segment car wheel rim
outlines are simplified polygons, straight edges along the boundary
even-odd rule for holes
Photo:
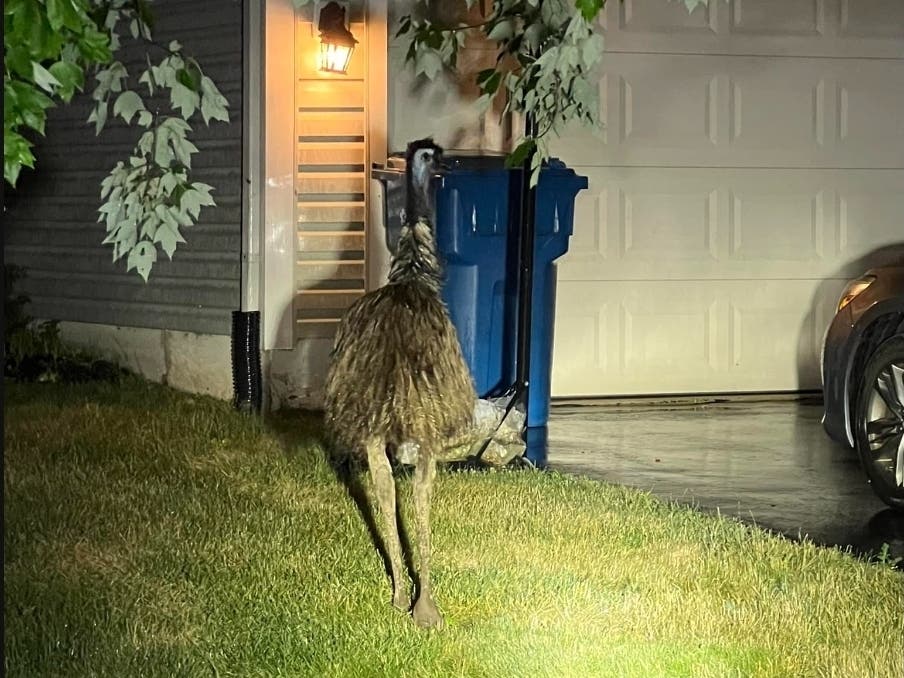
[[[870,454],[870,462],[874,470],[890,486],[904,489],[904,362],[892,362],[885,366],[877,376],[869,397],[867,412],[866,431]]]

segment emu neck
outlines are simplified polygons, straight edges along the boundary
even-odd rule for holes
[[[419,220],[403,227],[397,246],[397,253],[392,262],[388,278],[390,284],[411,283],[421,285],[435,293],[439,292],[441,284],[441,269],[436,253],[435,241],[432,227],[425,220]]]
[[[432,173],[429,167],[419,165],[413,167],[409,166],[406,176],[406,220],[409,225],[421,221],[425,221],[430,224],[434,223],[434,211],[431,186]]]

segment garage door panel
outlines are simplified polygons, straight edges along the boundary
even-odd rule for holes
[[[901,58],[904,54],[900,38],[904,33],[904,4],[897,0],[733,0],[726,2],[715,0],[688,15],[683,2],[656,3],[645,0],[625,0],[607,3],[600,24],[606,38],[607,52],[685,53],[706,54],[771,54],[799,57],[811,56],[885,58]]]
[[[668,381],[681,378],[687,372],[715,372],[719,368],[717,300],[708,296],[713,292],[704,286],[675,283],[665,293],[650,295],[647,291],[648,285],[641,285],[639,289],[628,289],[623,297],[617,322],[621,332],[621,346],[619,365],[622,370],[636,374],[652,371],[666,373],[659,378]],[[674,351],[676,344],[686,348],[681,351]]]
[[[836,68],[836,82],[834,90],[834,142],[841,157],[849,159],[847,166],[858,167],[874,167],[878,158],[881,167],[888,163],[900,168],[904,154],[904,116],[902,112],[901,99],[904,88],[904,60],[877,62],[863,69],[859,61]]]
[[[815,345],[816,325],[815,310],[811,311],[813,302],[811,281],[764,281],[754,286],[748,285],[743,294],[735,294],[729,303],[729,375],[734,376],[740,384],[779,390],[794,390],[800,388],[815,388],[819,386],[818,375],[812,373],[811,366],[818,364],[818,350]]]
[[[582,165],[680,167],[899,168],[904,154],[904,120],[898,104],[904,81],[904,60],[842,60],[684,55],[606,54],[601,84],[600,116],[605,129],[602,142],[588,130],[575,125],[552,145],[553,153]]]
[[[715,35],[718,28],[717,19],[720,9],[713,3],[689,14],[682,3],[671,3],[659,8],[646,0],[624,0],[616,4],[615,11],[608,13],[617,15],[614,25],[620,33],[649,35],[672,36],[676,34],[686,36]]]
[[[615,282],[564,281],[559,283],[553,363],[553,396],[665,394],[677,393],[773,391],[812,389],[819,387],[818,361],[819,345],[844,281],[739,280],[735,281]]]
[[[704,60],[692,57],[679,57],[665,65],[654,60],[625,59],[619,56],[609,59],[607,77],[615,91],[609,93],[617,104],[616,119],[619,133],[614,140],[617,146],[640,149],[655,146],[663,150],[697,150],[701,144],[716,144],[718,93],[716,75]]]
[[[759,170],[576,168],[589,179],[589,188],[577,196],[573,240],[568,254],[560,260],[559,277],[566,280],[725,279],[767,276],[775,278],[810,278],[836,274],[839,265],[836,240],[838,234],[836,196],[839,185],[848,186],[845,172],[818,172],[795,170]],[[899,200],[877,190],[870,211],[882,223],[868,239],[881,244],[888,221],[884,214],[878,214],[879,205],[887,205],[886,210],[896,209]],[[904,182],[904,172],[894,173]]]
[[[898,0],[839,0],[839,10],[838,14],[839,34],[844,37],[861,38],[890,38],[899,40],[904,33],[904,8]]]
[[[789,63],[785,60],[773,59],[736,59],[730,68],[727,102],[729,116],[728,147],[747,161],[731,163],[737,165],[760,164],[767,158],[766,164],[773,165],[780,156],[784,161],[779,164],[793,164],[800,161],[802,154],[824,154],[832,150],[825,148],[826,75],[825,64],[817,60],[800,60]],[[831,163],[831,157],[820,157],[823,163]]]
[[[695,189],[690,191],[670,190],[668,184],[646,188],[640,187],[630,193],[618,188],[619,258],[628,266],[658,258],[673,265],[679,262],[692,262],[695,268],[703,261],[717,262],[719,256],[715,231],[718,221],[718,199],[716,190]],[[682,224],[684,228],[675,228],[675,224]]]
[[[861,171],[847,173],[845,184],[838,189],[836,197],[836,263],[841,270],[850,275],[858,275],[865,265],[879,265],[904,258],[904,172],[871,172]]]
[[[554,339],[553,395],[585,395],[597,393],[640,393],[652,387],[657,393],[678,392],[700,376],[700,372],[716,375],[725,354],[719,355],[719,346],[726,342],[718,336],[720,312],[715,288],[698,282],[665,286],[658,282],[622,283],[560,282],[556,312],[556,335]],[[584,332],[572,333],[572,326],[582,328]]]
[[[576,304],[572,305],[569,301],[564,302],[565,308],[556,310],[567,318],[567,330],[554,337],[554,348],[557,355],[561,355],[567,362],[571,357],[574,365],[579,365],[589,370],[606,372],[609,370],[610,354],[605,347],[614,345],[608,332],[611,325],[607,320],[609,313],[609,306],[606,300],[594,295],[593,301],[587,305]]]
[[[749,271],[747,264],[755,264],[761,270],[770,270],[775,274],[784,273],[790,277],[811,276],[824,268],[826,222],[825,217],[825,191],[813,186],[800,186],[793,184],[777,184],[774,179],[760,177],[760,185],[729,188],[729,215],[728,222],[729,260],[743,270]],[[780,270],[789,266],[794,267],[789,271]]]
[[[729,33],[735,35],[807,37],[822,36],[825,32],[826,0],[731,0],[729,12]]]

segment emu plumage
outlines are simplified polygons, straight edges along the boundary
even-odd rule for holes
[[[365,295],[349,308],[338,327],[326,383],[326,423],[335,445],[350,454],[367,460],[382,518],[393,583],[393,604],[407,611],[410,599],[402,580],[402,559],[396,511],[396,494],[389,456],[402,443],[415,443],[418,449],[413,485],[418,553],[418,596],[412,612],[415,622],[422,627],[439,627],[443,620],[433,599],[430,578],[431,553],[429,511],[437,459],[450,442],[471,430],[476,394],[445,304],[440,298],[441,268],[436,252],[432,220],[431,180],[443,151],[429,139],[410,143],[406,155],[407,202],[405,220],[386,286]]]

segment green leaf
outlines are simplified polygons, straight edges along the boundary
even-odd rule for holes
[[[11,186],[15,186],[19,174],[22,166],[33,168],[35,159],[30,149],[32,145],[23,136],[12,130],[4,129],[4,178]]]
[[[193,182],[190,187],[198,193],[199,204],[203,206],[215,206],[215,203],[213,199],[210,195],[210,191],[214,190],[212,186],[201,182]]]
[[[399,28],[395,36],[397,38],[409,32],[411,28],[412,24],[412,19],[410,15],[405,15],[400,18],[399,23]]]
[[[697,6],[705,6],[708,4],[708,0],[683,0],[688,12],[691,13],[695,10]]]
[[[172,195],[174,190],[179,182],[178,178],[174,172],[169,171],[164,173],[161,178],[160,186],[164,194],[168,197]]]
[[[580,11],[583,17],[588,23],[594,20],[603,7],[605,0],[576,0],[575,4],[576,8]]]
[[[486,80],[481,86],[481,90],[485,93],[491,95],[495,94],[501,81],[502,74],[500,72],[496,72]]]
[[[197,147],[190,141],[183,137],[174,136],[170,139],[177,158],[180,163],[187,168],[191,168],[191,155],[198,152]]]
[[[186,120],[189,119],[200,104],[200,98],[198,94],[179,82],[173,84],[171,91],[171,103],[174,108],[180,109],[181,116]]]
[[[31,109],[25,108],[21,110],[21,117],[24,124],[28,127],[36,131],[43,136],[45,133],[46,113],[43,108]]]
[[[143,220],[141,231],[141,237],[148,239],[153,242],[158,228],[160,224],[159,218],[152,212]]]
[[[601,60],[604,49],[604,40],[602,36],[598,34],[593,34],[585,41],[581,49],[582,59],[584,66],[589,69]]]
[[[229,122],[229,116],[226,109],[216,98],[202,94],[201,103],[201,113],[205,123],[209,125],[209,120],[214,119],[225,122]]]
[[[154,242],[159,243],[171,261],[178,244],[186,242],[184,238],[179,231],[179,225],[175,221],[169,222],[161,223],[155,234]],[[170,221],[174,218],[167,211]]]
[[[153,114],[149,111],[143,110],[139,112],[138,124],[144,127],[148,127],[152,124],[153,120]]]
[[[96,135],[99,135],[106,123],[108,116],[108,103],[106,99],[97,102],[86,122],[95,122],[96,131]]]
[[[209,77],[203,76],[201,80],[201,111],[205,124],[209,124],[210,119],[219,120],[225,122],[229,122],[229,115],[227,109],[229,104],[227,100],[220,92],[213,81]]]
[[[526,138],[506,157],[505,164],[506,168],[518,168],[523,166],[530,153],[536,149],[536,141],[532,138]]]
[[[180,52],[182,48],[181,44],[176,40],[174,40],[169,43],[168,48],[170,52]]]
[[[196,92],[201,92],[202,73],[197,63],[194,59],[190,59],[184,67],[177,70],[177,80],[190,89]]]
[[[153,265],[157,259],[157,251],[153,243],[146,241],[141,241],[130,251],[127,261],[127,272],[135,268],[146,283]]]
[[[28,125],[27,115],[43,115],[44,111],[54,105],[53,100],[44,94],[32,83],[15,80],[4,80],[4,95],[5,103],[4,120],[13,124],[17,117],[24,120]]]
[[[55,88],[61,84],[54,75],[43,66],[34,60],[32,64],[34,82],[40,87],[51,94],[55,93]]]
[[[81,55],[88,61],[92,63],[107,64],[112,58],[112,53],[109,34],[100,31],[93,27],[86,30],[82,35],[78,42],[78,48]]]
[[[534,55],[539,52],[546,30],[542,23],[533,23],[524,30],[524,38],[527,43],[529,52]]]
[[[497,22],[487,34],[487,39],[498,42],[510,39],[514,36],[514,18],[506,18]]]
[[[427,48],[423,48],[418,50],[416,58],[416,74],[424,73],[428,79],[433,80],[442,68],[442,61],[438,52],[432,49]]]
[[[31,59],[30,52],[25,44],[6,44],[5,64],[6,68],[13,73],[25,79],[31,79],[32,74]]]
[[[201,207],[200,196],[199,192],[191,188],[184,191],[181,196],[180,203],[183,209],[196,220],[199,218],[200,211]]]
[[[131,124],[131,120],[137,112],[146,110],[143,102],[140,96],[132,90],[128,90],[121,93],[117,98],[113,106],[113,116],[120,115],[127,124]]]
[[[64,26],[74,32],[79,33],[87,22],[87,16],[82,18],[71,0],[46,0],[47,15],[51,26],[54,31],[58,31]]]
[[[143,29],[145,33],[145,38],[149,40],[151,39],[151,32],[155,26],[155,17],[149,6],[147,0],[137,0],[136,5],[139,19],[143,24]]]
[[[153,96],[154,92],[154,78],[152,73],[152,69],[155,68],[149,64],[149,68],[143,72],[139,78],[138,82],[146,84],[150,95]]]
[[[20,3],[12,8],[13,12],[11,21],[5,19],[5,46],[20,44],[26,48],[30,61],[42,61],[53,58],[58,54],[63,41],[53,30],[50,25],[40,3],[33,1]],[[5,16],[11,8],[5,6],[4,11]],[[21,75],[30,75],[29,72]]]
[[[60,85],[58,93],[63,100],[67,103],[71,99],[76,90],[81,91],[84,86],[84,71],[82,67],[75,63],[68,61],[59,61],[52,64],[48,69],[55,78],[59,81]]]
[[[495,68],[490,68],[479,71],[476,77],[476,84],[480,85],[495,74],[497,72]]]

